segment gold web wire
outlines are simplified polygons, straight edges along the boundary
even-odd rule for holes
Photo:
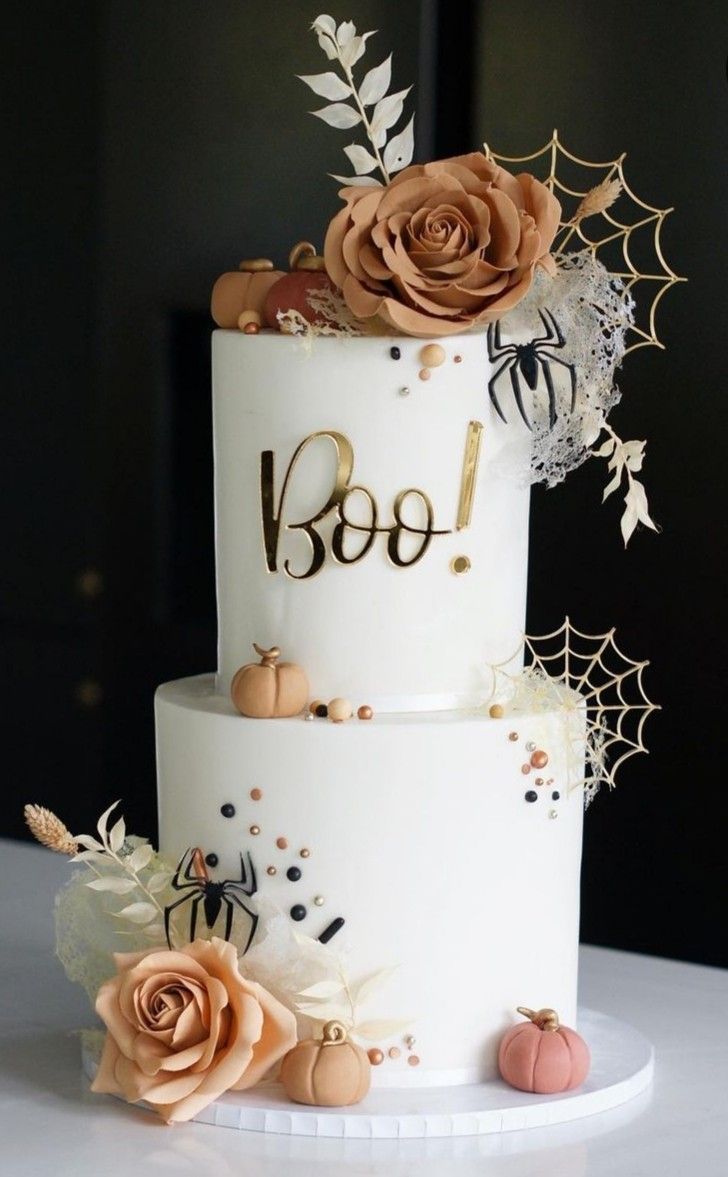
[[[596,258],[610,246],[619,246],[624,268],[606,267],[614,277],[620,279],[640,307],[635,288],[645,282],[652,294],[644,325],[633,324],[629,329],[630,342],[624,354],[642,347],[655,346],[664,349],[656,329],[656,311],[667,290],[686,279],[676,274],[665,260],[661,240],[662,226],[673,208],[659,209],[639,198],[629,186],[624,173],[625,153],[613,160],[599,162],[582,159],[565,148],[554,129],[552,137],[542,148],[528,155],[512,157],[498,154],[484,143],[485,155],[494,162],[508,165],[542,160],[548,172],[540,177],[549,189],[557,194],[563,206],[574,206],[571,215],[565,212],[551,252],[562,255],[569,246],[573,252],[577,241]],[[616,217],[613,207],[579,221],[573,217],[579,203],[599,183],[618,180],[622,190],[616,203],[623,215]],[[642,270],[632,258],[634,236],[635,248],[640,231],[651,236],[655,265],[648,270]],[[573,187],[558,175],[564,160],[588,170],[587,175],[593,182],[584,187]],[[634,219],[628,217],[628,209],[633,206]]]
[[[567,719],[581,711],[586,712],[586,772],[569,781],[569,789],[585,784],[589,800],[603,783],[614,789],[616,775],[622,764],[635,754],[649,752],[643,740],[643,729],[648,716],[659,707],[648,699],[643,682],[643,674],[650,662],[632,660],[617,646],[614,628],[600,634],[589,634],[579,630],[566,618],[558,629],[543,635],[525,635],[516,652],[503,662],[491,666],[493,699],[497,698],[502,685],[506,685],[512,701],[521,709],[538,711],[553,709],[562,712]],[[580,743],[583,737],[579,725],[567,725],[568,739],[571,744]],[[519,664],[523,656],[525,669],[517,673],[509,672],[508,667]]]

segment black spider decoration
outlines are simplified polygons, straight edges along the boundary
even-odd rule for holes
[[[172,912],[186,902],[191,901],[189,940],[194,941],[199,908],[202,903],[207,928],[212,929],[224,904],[226,908],[224,940],[230,940],[234,915],[234,904],[241,908],[250,918],[250,931],[243,953],[247,952],[253,939],[258,923],[258,915],[243,903],[237,891],[249,898],[257,892],[257,880],[254,866],[249,852],[247,852],[247,870],[242,852],[240,856],[241,875],[239,880],[212,881],[207,870],[202,851],[198,848],[189,848],[182,856],[171,884],[175,890],[186,892],[183,896],[165,908],[165,932],[168,945],[171,949],[170,924]]]
[[[549,413],[549,428],[553,428],[557,418],[556,405],[556,396],[550,364],[557,364],[567,369],[571,380],[571,412],[574,411],[576,399],[576,367],[552,353],[565,346],[565,339],[557,321],[552,313],[545,308],[538,313],[547,334],[540,337],[535,337],[527,343],[502,345],[499,320],[489,325],[487,335],[488,356],[491,362],[505,360],[494,373],[488,384],[488,390],[491,401],[500,418],[507,423],[495,393],[495,384],[505,371],[509,371],[515,400],[521,416],[527,427],[533,429],[524,407],[519,372],[531,391],[535,391],[541,370],[548,395]]]

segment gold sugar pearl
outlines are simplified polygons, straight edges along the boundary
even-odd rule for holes
[[[530,757],[530,763],[534,768],[541,769],[547,765],[549,760],[548,754],[543,750],[535,750]]]
[[[388,1054],[390,1059],[396,1059],[400,1057],[401,1052],[399,1048],[395,1046],[389,1048]]]
[[[272,865],[267,867],[266,873],[270,876],[275,876],[277,873],[277,868]]]
[[[441,345],[432,343],[424,346],[421,350],[419,356],[421,362],[425,368],[434,368],[440,366],[445,362],[446,356],[445,350]]]
[[[407,1035],[404,1039],[405,1045],[409,1048],[407,1049],[412,1049],[416,1041],[415,1037],[412,1035]]]
[[[527,751],[530,753],[536,749],[536,744],[532,741],[528,741],[525,746]]]
[[[407,1061],[410,1066],[414,1067],[420,1065],[420,1060],[419,1056],[413,1054],[408,1057]]]
[[[252,800],[257,801],[261,799],[263,795],[262,790],[259,788],[255,787],[250,790],[250,796]]]
[[[531,769],[531,764],[526,763],[522,765],[521,770],[524,775],[530,774]]]
[[[558,817],[558,813],[555,809],[551,809],[553,810],[550,810],[548,815],[551,820],[555,819]]]
[[[541,777],[537,777],[534,782],[536,786],[543,786],[545,783],[544,779]]]
[[[371,1065],[376,1066],[380,1065],[384,1059],[384,1054],[382,1050],[378,1048],[371,1048],[367,1053]]]
[[[457,363],[461,363],[463,358],[461,355],[457,354],[453,357],[454,362]]]
[[[421,368],[418,374],[421,381],[426,381],[430,380],[431,376],[431,372],[429,368]]]
[[[302,848],[299,853],[300,853],[300,857],[305,859],[310,857],[311,853],[310,849],[306,848]]]
[[[284,837],[278,837],[276,840],[276,848],[283,850],[287,849],[288,845],[288,840]]]
[[[500,704],[495,703],[491,705],[489,709],[489,716],[494,719],[498,719],[503,718],[504,714],[504,707]]]
[[[259,825],[251,825],[249,829],[250,834],[254,836],[259,835],[261,831]]]
[[[399,389],[399,396],[406,397],[410,395],[410,387],[404,386]]]
[[[513,742],[517,741],[519,737],[517,732],[513,731],[511,732],[510,732],[508,737],[509,741]]]
[[[260,331],[260,325],[253,322],[246,322],[242,328],[243,333],[247,335],[257,335]]]
[[[452,558],[450,565],[450,570],[456,575],[461,575],[469,571],[471,567],[471,560],[465,555],[459,555]]]
[[[262,320],[260,315],[257,311],[251,310],[244,310],[238,317],[237,323],[238,327],[241,331],[245,330],[247,326],[252,325],[260,329]]]
[[[323,906],[325,901],[322,895],[315,896],[313,901],[315,905],[319,907]]]
[[[357,714],[358,720],[367,721],[372,719],[374,712],[370,705],[363,705],[358,708]]]

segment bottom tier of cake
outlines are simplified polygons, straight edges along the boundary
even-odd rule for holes
[[[486,714],[445,713],[384,716],[337,725],[325,720],[246,720],[215,690],[213,676],[201,676],[160,686],[156,698],[160,850],[175,859],[191,847],[202,848],[212,880],[245,880],[244,906],[232,904],[237,929],[246,920],[255,934],[249,956],[274,992],[286,996],[282,973],[291,976],[291,944],[304,964],[309,954],[298,933],[340,950],[341,986],[336,992],[336,976],[304,985],[310,992],[288,999],[327,1020],[352,998],[353,1035],[374,1053],[373,1083],[382,1086],[437,1085],[479,1082],[494,1075],[498,1039],[515,1018],[515,1006],[555,1007],[564,1023],[575,1025],[583,799],[581,787],[568,788],[574,761],[573,728],[558,711],[493,719]],[[224,904],[214,931],[222,935],[228,907]]]

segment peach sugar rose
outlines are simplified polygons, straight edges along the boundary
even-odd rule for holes
[[[109,1029],[92,1091],[122,1095],[129,1101],[147,1100],[168,1123],[188,1120],[226,1091],[250,1088],[297,1043],[295,1016],[258,984],[246,980],[239,972],[235,946],[216,938],[209,941],[198,940],[178,951],[156,950],[146,953],[115,954],[118,973],[100,987],[95,1008]]]
[[[529,290],[537,263],[556,272],[549,251],[559,225],[561,206],[546,186],[528,174],[513,176],[478,152],[462,156],[406,168],[386,187],[360,186],[343,188],[340,193],[346,204],[330,223],[325,242],[325,264],[330,277],[340,287],[349,309],[360,319],[378,317],[396,331],[419,336],[449,335],[496,319],[515,306]]]

